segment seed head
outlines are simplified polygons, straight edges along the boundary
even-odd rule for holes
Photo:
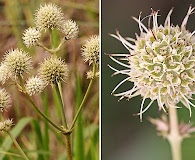
[[[84,61],[89,63],[89,65],[93,63],[98,64],[99,62],[99,48],[100,50],[99,43],[99,36],[95,35],[91,36],[86,42],[85,45],[83,45],[81,49],[82,55],[84,59]]]
[[[41,93],[44,89],[46,85],[46,84],[40,77],[36,76],[34,77],[32,77],[28,79],[25,85],[26,90],[29,95],[32,96],[36,94],[37,94]]]
[[[45,59],[43,63],[40,66],[39,72],[40,78],[44,79],[42,80],[49,84],[55,84],[61,81],[67,82],[66,81],[68,77],[68,68],[64,61],[59,58],[55,57],[56,56],[52,56],[50,57]]]
[[[61,28],[60,29],[61,33],[63,33],[65,37],[66,40],[72,39],[77,37],[78,36],[78,32],[79,32],[78,26],[75,21],[71,20],[67,20],[66,22],[65,20]]]
[[[23,34],[23,37],[22,38],[25,45],[29,48],[33,46],[37,45],[37,43],[41,37],[41,33],[40,30],[34,27],[29,27],[31,28],[26,29]]]
[[[23,50],[17,49],[12,49],[8,51],[7,51],[4,57],[3,65],[7,66],[7,68],[9,72],[10,77],[15,80],[19,76],[23,76],[24,73],[28,73],[32,68],[32,62],[31,57],[27,54],[29,53],[24,52]]]
[[[62,13],[60,8],[55,5],[51,3],[47,4],[45,4],[40,6],[40,8],[36,11],[35,16],[35,23],[36,27],[40,29],[41,30],[52,29],[57,28],[58,30],[62,24],[64,16],[63,13]]]
[[[10,130],[13,125],[13,123],[12,119],[6,119],[5,121],[1,122],[0,123],[0,131],[3,131],[1,132],[5,131],[6,132]]]
[[[195,92],[195,74],[194,70],[195,66],[195,39],[194,32],[191,33],[185,28],[189,17],[191,15],[195,8],[190,7],[187,14],[180,27],[172,25],[170,21],[170,17],[173,10],[170,10],[165,21],[164,25],[158,25],[157,20],[158,16],[158,12],[152,12],[149,19],[152,19],[153,26],[148,29],[142,22],[141,17],[133,19],[138,22],[141,33],[140,36],[136,35],[136,39],[128,38],[123,38],[117,30],[117,34],[112,36],[119,40],[129,50],[130,54],[114,54],[110,55],[111,59],[128,69],[118,70],[110,66],[115,71],[114,75],[121,74],[128,76],[114,88],[113,93],[125,82],[130,81],[134,83],[134,87],[132,89],[119,93],[113,95],[120,96],[122,100],[125,97],[129,99],[136,96],[141,95],[143,98],[139,115],[142,120],[142,115],[156,99],[160,110],[161,108],[166,112],[165,107],[175,107],[180,101],[189,109],[191,117],[191,106],[195,106],[190,100]],[[151,99],[151,101],[144,110],[144,103],[147,98]],[[113,57],[120,57],[118,59]],[[127,63],[123,62],[127,60]]]
[[[0,109],[2,112],[8,108],[11,107],[11,97],[7,91],[3,88],[0,88]]]

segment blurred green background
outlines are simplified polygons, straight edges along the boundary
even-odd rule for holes
[[[155,102],[148,111],[144,115],[143,123],[140,122],[139,117],[132,115],[139,112],[141,101],[141,97],[139,96],[128,101],[124,100],[118,102],[118,97],[111,96],[110,93],[119,82],[126,77],[119,75],[111,78],[113,71],[107,67],[107,63],[117,68],[121,67],[115,63],[107,56],[103,53],[126,53],[128,52],[119,41],[109,36],[109,33],[114,33],[117,28],[123,36],[135,38],[135,33],[139,33],[138,24],[130,17],[133,16],[137,17],[142,10],[142,17],[149,15],[151,12],[151,7],[154,10],[160,10],[159,14],[161,15],[158,20],[158,24],[164,24],[164,21],[170,9],[174,7],[173,13],[171,17],[171,22],[176,25],[176,24],[181,25],[184,18],[190,5],[195,6],[195,0],[177,0],[179,1],[168,0],[160,1],[154,0],[102,0],[102,111],[102,160],[171,160],[171,154],[170,147],[167,141],[161,137],[157,136],[154,126],[147,121],[148,117],[160,117],[162,112],[158,112],[158,108]],[[195,137],[193,134],[191,138],[184,140],[182,152],[183,154],[183,160],[195,160]],[[188,122],[189,118],[189,113],[186,108],[178,109],[180,121]],[[189,18],[187,28],[191,31],[195,30],[195,14]],[[118,92],[126,90],[131,88],[133,84],[129,82],[120,87]],[[192,122],[195,123],[195,109],[192,107]]]

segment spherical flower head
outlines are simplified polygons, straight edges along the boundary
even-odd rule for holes
[[[71,20],[67,20],[66,22],[65,20],[60,29],[60,31],[64,36],[66,40],[69,40],[77,37],[78,36],[78,32],[79,32],[78,26],[75,21]]]
[[[0,109],[2,112],[8,108],[11,107],[11,97],[7,91],[3,88],[0,88]]]
[[[0,81],[3,85],[5,83],[8,78],[9,80],[10,74],[11,76],[10,71],[8,67],[5,63],[1,63],[0,68]]]
[[[35,16],[35,23],[36,27],[40,29],[41,30],[51,29],[58,28],[56,29],[60,28],[61,24],[62,24],[64,16],[63,13],[62,13],[60,8],[55,5],[51,3],[47,4],[45,4],[40,6],[40,8],[36,11]]]
[[[84,59],[84,61],[89,63],[89,65],[93,63],[98,64],[99,62],[99,53],[100,47],[99,40],[99,36],[95,35],[91,36],[86,42],[85,45],[82,46],[81,51],[83,53],[81,53]]]
[[[12,119],[6,119],[5,121],[1,122],[0,123],[0,131],[1,131],[4,132],[2,131],[8,132],[11,128],[13,126],[13,122]]]
[[[113,93],[125,82],[130,81],[134,83],[134,87],[132,89],[119,93],[113,95],[120,96],[122,100],[125,96],[129,99],[138,95],[141,95],[143,98],[139,115],[142,120],[142,115],[150,106],[156,99],[160,110],[163,109],[166,113],[166,107],[176,107],[177,103],[181,102],[189,109],[191,117],[191,106],[195,106],[190,100],[195,92],[195,74],[194,70],[195,66],[195,39],[194,32],[190,33],[186,28],[186,26],[189,16],[191,15],[195,8],[190,7],[187,14],[182,23],[180,27],[172,25],[170,21],[172,10],[169,13],[165,21],[165,25],[158,25],[157,20],[158,16],[158,12],[153,11],[150,16],[152,20],[153,27],[149,29],[143,24],[141,18],[133,18],[138,22],[141,33],[140,36],[136,35],[136,39],[128,38],[123,38],[117,30],[117,35],[111,35],[120,41],[129,50],[130,54],[114,54],[110,55],[111,59],[128,69],[118,70],[110,66],[115,71],[114,75],[123,74],[128,76],[114,88]],[[151,99],[151,101],[144,109],[144,103],[147,98]],[[127,63],[124,62],[125,59]]]
[[[32,77],[28,79],[25,85],[26,91],[30,96],[34,96],[33,95],[41,93],[44,89],[46,85],[46,82],[45,84],[44,80],[37,76],[33,77]]]
[[[40,78],[42,78],[47,84],[51,84],[52,85],[62,81],[66,82],[66,81],[68,77],[68,67],[63,60],[60,59],[55,56],[51,56],[51,57],[45,59],[43,63],[41,63],[39,71]]]
[[[34,27],[30,27],[24,31],[23,36],[22,38],[24,43],[26,46],[26,47],[30,48],[30,47],[38,45],[37,44],[37,43],[41,37],[41,33],[40,30]]]
[[[10,73],[9,73],[11,78],[15,80],[16,80],[18,76],[20,76],[22,77],[24,73],[28,73],[32,68],[32,62],[31,57],[27,54],[29,53],[24,52],[23,50],[17,49],[12,49],[8,51],[7,51],[4,57],[4,62],[3,60],[4,65],[6,65],[7,66]]]

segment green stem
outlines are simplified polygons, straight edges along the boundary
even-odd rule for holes
[[[167,138],[171,146],[172,156],[172,160],[182,160],[181,145],[182,141],[182,137],[179,132],[179,126],[177,113],[177,109],[171,106],[169,106],[169,127],[170,129],[169,134]]]
[[[62,95],[61,86],[59,82],[55,85],[55,87],[58,99],[60,103],[61,111],[62,123],[65,128],[67,128],[66,118],[65,113],[65,109]]]
[[[29,159],[20,146],[16,140],[8,130],[7,133],[10,137],[17,148],[18,149],[25,160],[29,160]]]
[[[71,138],[70,137],[71,133],[67,133],[69,134],[65,134],[65,144],[66,148],[67,160],[72,160],[72,156],[71,145]]]
[[[30,96],[26,94],[28,100],[32,105],[36,111],[37,111],[40,116],[46,120],[54,127],[61,132],[65,133],[63,132],[66,132],[61,128],[59,127],[46,116],[37,106]]]
[[[82,101],[79,107],[79,109],[78,109],[76,114],[69,128],[70,131],[72,131],[72,129],[73,129],[76,122],[80,113],[87,98],[89,94],[92,87],[93,81],[94,83],[94,78],[91,79],[86,92]],[[93,67],[93,75],[95,75],[95,70],[96,72],[95,66],[94,64]]]

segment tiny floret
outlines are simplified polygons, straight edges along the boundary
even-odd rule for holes
[[[173,10],[170,10],[165,21],[164,25],[158,25],[157,21],[158,17],[158,12],[152,11],[151,15],[149,15],[149,23],[152,19],[152,26],[146,27],[142,22],[145,18],[141,19],[141,15],[139,18],[132,18],[139,23],[140,35],[136,35],[136,39],[128,38],[123,38],[117,30],[116,35],[110,35],[122,42],[129,52],[128,54],[110,54],[110,58],[117,63],[125,68],[121,70],[116,69],[111,66],[109,67],[115,71],[114,75],[122,74],[127,76],[124,80],[117,85],[111,93],[117,96],[128,99],[140,95],[143,97],[139,115],[142,120],[142,115],[151,105],[155,100],[157,101],[159,108],[165,111],[167,107],[176,107],[179,102],[183,103],[183,105],[189,109],[191,117],[191,106],[195,107],[195,105],[191,102],[192,96],[195,92],[195,74],[194,70],[195,66],[195,39],[194,32],[187,31],[186,26],[189,16],[194,12],[195,8],[190,7],[187,14],[182,22],[181,26],[171,24],[170,16]],[[135,86],[131,89],[120,93],[115,93],[118,88],[124,83],[129,81],[133,82]],[[151,101],[144,109],[144,102],[148,97]]]
[[[32,62],[31,57],[27,54],[29,53],[24,52],[23,50],[17,49],[12,49],[8,51],[7,51],[4,57],[3,64],[8,67],[7,68],[9,72],[9,74],[12,79],[16,80],[18,76],[20,76],[22,77],[24,73],[28,73],[32,68]]]
[[[41,37],[41,33],[40,30],[34,27],[30,27],[24,31],[23,36],[22,38],[25,45],[29,48],[33,46],[36,46],[37,44],[37,43]]]
[[[44,80],[37,76],[33,77],[32,77],[28,79],[25,85],[26,91],[30,96],[34,96],[33,95],[41,93],[44,89],[46,85],[46,82],[45,84]]]
[[[66,40],[72,39],[77,37],[78,36],[78,32],[79,32],[78,26],[75,21],[71,20],[67,20],[66,22],[65,20],[60,30],[61,32],[64,36]]]
[[[3,88],[0,88],[0,111],[2,111],[2,112],[8,108],[11,107],[11,97],[7,91]]]
[[[85,45],[83,45],[81,49],[82,55],[84,59],[84,61],[89,63],[89,65],[93,63],[98,64],[99,62],[99,51],[100,47],[99,40],[99,36],[95,35],[91,36],[86,42]]]
[[[43,63],[41,63],[39,71],[40,78],[42,78],[46,83],[50,84],[54,85],[52,84],[56,84],[61,81],[67,82],[66,81],[68,77],[68,67],[64,61],[59,58],[55,57],[57,56],[52,56],[50,57],[45,59]]]
[[[51,3],[47,4],[45,4],[40,6],[40,8],[36,11],[35,16],[35,23],[36,27],[40,29],[41,30],[52,29],[57,28],[55,29],[59,29],[62,24],[64,17],[64,16],[60,8],[55,5]]]

